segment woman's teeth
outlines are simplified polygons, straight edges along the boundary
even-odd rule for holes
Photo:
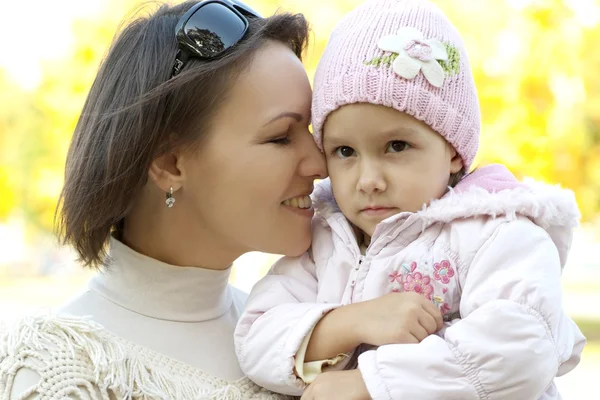
[[[292,207],[297,208],[307,209],[311,207],[312,206],[312,202],[310,197],[308,196],[299,196],[294,198],[283,201],[282,204]]]

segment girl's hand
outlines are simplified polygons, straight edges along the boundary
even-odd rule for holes
[[[313,383],[308,386],[300,400],[370,400],[371,398],[368,391],[359,369],[354,370],[325,372],[321,374],[315,379]]]
[[[419,343],[428,336],[437,332],[443,327],[443,319],[440,311],[426,298],[418,293],[410,292],[391,293],[381,297],[352,305],[358,312],[358,320],[362,322],[359,329],[359,335],[363,343],[378,346],[389,344],[414,344]]]
[[[443,321],[441,313],[433,303],[420,294],[412,292],[391,293],[378,298],[362,302],[355,303],[335,309],[323,317],[316,326],[311,337],[305,357],[305,362],[332,358],[341,353],[350,353],[362,343],[378,346],[389,344],[414,344],[419,343],[428,336],[437,332],[443,327]]]

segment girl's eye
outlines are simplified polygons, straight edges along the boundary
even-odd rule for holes
[[[355,153],[354,149],[350,147],[346,146],[341,146],[335,149],[335,153],[338,157],[343,158],[347,158],[352,157]]]
[[[409,147],[408,143],[407,143],[403,141],[393,141],[389,143],[387,151],[393,153],[397,153],[401,152],[405,150]]]

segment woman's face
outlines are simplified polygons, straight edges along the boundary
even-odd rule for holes
[[[311,103],[311,90],[304,67],[292,51],[283,44],[272,42],[258,51],[248,69],[242,73],[223,106],[217,113],[211,125],[210,133],[202,142],[198,151],[187,160],[185,181],[177,196],[184,199],[190,222],[199,224],[212,235],[212,240],[235,252],[260,251],[294,256],[303,253],[309,247],[311,238],[310,228],[312,209],[307,210],[308,200],[302,200],[312,192],[314,179],[326,177],[325,162],[308,129]]]

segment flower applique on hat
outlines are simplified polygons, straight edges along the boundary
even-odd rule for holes
[[[374,65],[378,67],[382,64],[392,67],[395,73],[406,80],[413,80],[421,71],[430,84],[438,88],[442,87],[446,77],[459,72],[460,54],[456,48],[450,44],[442,42],[434,38],[426,39],[420,30],[410,27],[404,27],[399,30],[396,35],[383,36],[378,42],[378,47],[382,50],[393,54],[381,57],[376,57],[364,63],[368,65]]]

